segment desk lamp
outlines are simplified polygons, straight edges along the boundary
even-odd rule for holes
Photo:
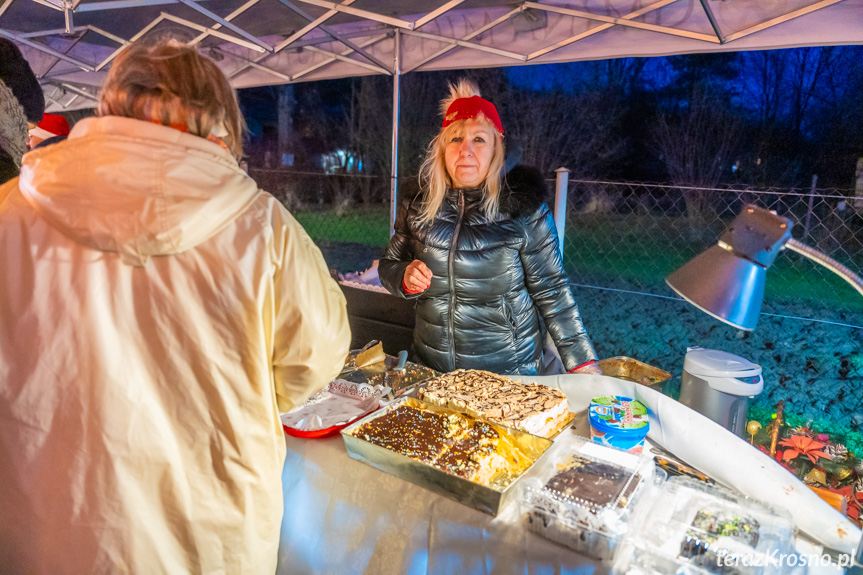
[[[783,248],[792,250],[838,274],[863,295],[863,280],[846,267],[820,252],[791,238],[792,221],[768,210],[747,204],[717,243],[685,264],[666,278],[666,283],[685,300],[713,317],[740,329],[749,331],[755,328],[763,300],[766,271]]]

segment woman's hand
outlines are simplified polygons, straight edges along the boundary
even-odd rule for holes
[[[419,293],[425,291],[429,287],[432,276],[432,272],[424,263],[419,260],[413,260],[407,267],[404,275],[403,284],[405,290],[414,293]]]
[[[602,375],[602,370],[596,363],[592,363],[582,367],[574,370],[570,373],[577,374],[589,374]]]

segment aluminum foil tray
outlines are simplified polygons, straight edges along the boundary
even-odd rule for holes
[[[551,440],[502,426],[491,424],[498,433],[505,436],[534,462],[530,467],[504,488],[500,489],[485,486],[445,472],[430,465],[370,443],[359,437],[354,436],[353,432],[367,422],[375,419],[403,405],[447,415],[456,413],[449,409],[432,405],[412,397],[401,397],[387,406],[352,424],[341,432],[348,453],[352,458],[362,461],[387,473],[489,514],[496,515],[517,495],[519,482],[552,444]]]
[[[387,373],[391,375],[398,372],[391,371],[398,365],[398,360],[395,356],[387,355],[384,361],[357,368],[355,364],[357,350],[352,350],[348,356],[343,369],[338,378],[354,383],[366,383],[372,385],[388,385]],[[405,365],[405,370],[398,374],[399,383],[402,393],[416,385],[439,376],[439,372],[419,364],[408,361]]]
[[[605,375],[650,386],[658,385],[672,378],[670,373],[661,369],[626,356],[618,356],[598,361],[598,365],[602,370]]]

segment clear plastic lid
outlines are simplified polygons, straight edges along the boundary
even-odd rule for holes
[[[573,435],[567,435],[558,439],[550,452],[535,467],[530,476],[522,479],[521,511],[528,529],[596,559],[612,559],[618,540],[629,530],[629,524],[658,481],[665,478],[664,472],[656,470],[652,458],[603,446]]]
[[[792,551],[793,541],[793,522],[786,512],[777,510],[739,493],[684,477],[675,477],[668,481],[654,501],[643,522],[628,535],[624,546],[626,550],[615,565],[615,572],[647,575],[668,573],[764,575],[783,572],[777,558]]]

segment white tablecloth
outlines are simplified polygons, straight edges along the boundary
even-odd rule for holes
[[[288,452],[283,475],[285,506],[280,548],[278,574],[341,574],[549,574],[586,575],[607,573],[605,569],[591,561],[519,527],[512,516],[496,518],[379,471],[348,456],[341,436],[317,440],[287,439]]]
[[[608,568],[522,529],[514,508],[496,518],[389,475],[349,457],[340,436],[308,441],[287,436],[287,455],[283,473],[284,508],[278,574],[471,574],[605,574]],[[643,400],[651,415],[651,439],[724,482],[761,499],[783,503],[792,501],[798,528],[820,531],[812,536],[836,541],[833,525],[848,529],[840,543],[850,551],[859,540],[860,532],[807,489],[797,489],[797,480],[769,459],[709,420],[652,390],[607,376],[565,376],[529,379],[564,389],[572,411],[583,411],[591,397],[605,393],[626,394]],[[584,435],[587,423],[582,414],[576,421],[576,430]],[[658,414],[666,420],[660,425]]]

